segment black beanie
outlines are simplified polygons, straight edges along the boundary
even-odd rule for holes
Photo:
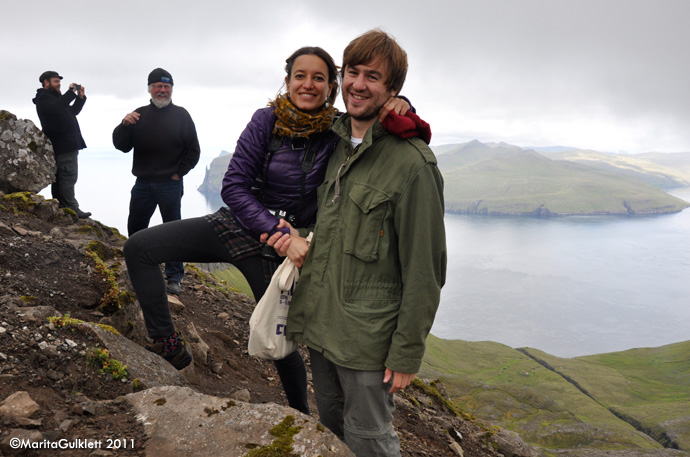
[[[148,79],[148,85],[153,84],[159,82],[168,83],[173,85],[173,80],[171,74],[165,70],[161,68],[156,68],[149,74]]]

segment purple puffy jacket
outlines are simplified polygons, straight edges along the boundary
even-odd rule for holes
[[[221,196],[239,225],[249,234],[257,238],[263,233],[274,234],[278,219],[267,210],[284,210],[296,217],[296,227],[307,227],[315,222],[317,205],[316,198],[316,189],[322,183],[329,158],[339,137],[330,130],[317,135],[312,147],[315,154],[313,168],[306,175],[304,196],[300,204],[300,193],[302,177],[301,163],[306,149],[293,149],[292,139],[286,138],[281,146],[273,155],[268,167],[263,203],[259,201],[260,180],[264,177],[272,131],[276,118],[273,107],[266,107],[255,112],[247,126],[238,139],[236,148],[223,181]]]

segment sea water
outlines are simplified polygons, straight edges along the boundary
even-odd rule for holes
[[[533,347],[561,357],[566,357],[616,351],[639,347],[654,347],[690,339],[690,209],[677,214],[637,217],[597,216],[553,218],[517,218],[446,215],[445,219],[449,257],[447,278],[432,333],[442,338],[474,341],[491,340],[513,347]],[[673,193],[690,202],[690,189]]]

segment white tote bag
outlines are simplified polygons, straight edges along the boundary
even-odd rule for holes
[[[299,276],[299,270],[287,256],[282,264],[277,268],[265,293],[257,305],[251,316],[249,323],[250,329],[248,348],[249,355],[272,360],[282,359],[297,349],[297,343],[286,339],[286,328],[288,312],[293,292]]]

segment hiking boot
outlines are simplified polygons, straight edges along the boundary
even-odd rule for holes
[[[85,212],[77,208],[75,211],[78,217],[78,218],[83,219],[89,218],[92,214],[91,212]]]
[[[186,347],[186,343],[182,336],[177,333],[168,338],[161,338],[155,339],[152,345],[147,345],[146,349],[162,357],[174,367],[178,370],[181,370],[190,364],[192,360],[192,356]]]
[[[181,292],[181,286],[180,282],[172,281],[168,281],[167,286],[167,292],[168,294],[177,295],[179,296]]]

